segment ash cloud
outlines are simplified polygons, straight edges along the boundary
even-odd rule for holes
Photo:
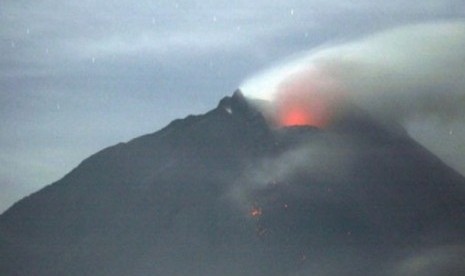
[[[331,133],[332,129],[328,128],[329,137],[339,137],[331,142],[322,136],[311,143],[292,148],[261,163],[246,174],[233,194],[242,206],[260,205],[263,215],[261,223],[270,237],[296,237],[296,241],[285,241],[297,248],[294,256],[301,254],[306,261],[293,275],[425,275],[462,275],[465,270],[463,263],[464,247],[463,240],[448,237],[462,236],[450,210],[462,210],[459,204],[449,197],[444,201],[436,196],[449,181],[435,178],[423,165],[412,165],[409,154],[417,155],[389,143],[382,146],[350,139]],[[422,144],[452,167],[465,175],[465,113],[465,52],[465,22],[457,20],[404,26],[337,45],[323,46],[286,61],[244,82],[240,87],[247,98],[257,99],[266,117],[275,123],[284,88],[293,88],[310,97],[324,97],[335,120],[353,115],[354,109],[362,109],[362,113],[379,122],[403,126],[414,139]],[[311,251],[299,245],[304,243],[310,244]],[[421,229],[410,237],[411,229]],[[297,237],[309,238],[304,242]]]
[[[465,252],[463,243],[445,242],[440,237],[453,237],[455,232],[451,229],[431,226],[432,231],[419,231],[414,235],[428,241],[417,245],[417,239],[410,236],[410,230],[422,224],[432,225],[429,215],[441,212],[443,207],[437,198],[423,197],[430,192],[418,183],[422,177],[421,166],[412,165],[412,160],[403,163],[401,159],[419,153],[414,149],[403,152],[401,147],[389,137],[381,141],[362,141],[331,130],[322,132],[308,130],[307,142],[292,144],[277,155],[262,159],[248,169],[232,188],[232,199],[244,214],[253,206],[260,209],[260,217],[250,219],[256,221],[257,235],[263,243],[278,244],[279,252],[269,249],[280,259],[282,267],[292,267],[285,275],[376,275],[380,276],[447,275],[461,275],[465,270],[462,260]],[[427,215],[422,219],[412,214],[419,210]],[[432,182],[441,182],[433,177]],[[404,245],[409,244],[407,251]],[[451,222],[445,221],[446,226]]]
[[[383,121],[394,121],[403,125],[415,139],[423,144],[453,167],[465,174],[465,159],[463,150],[457,151],[465,137],[464,133],[460,131],[465,125],[465,51],[465,21],[458,20],[409,25],[371,35],[357,40],[336,45],[319,47],[247,80],[240,87],[247,97],[270,101],[272,106],[265,111],[271,118],[275,112],[277,99],[286,83],[298,81],[303,93],[332,99],[331,107],[337,116],[344,116],[344,110],[349,106],[354,105],[365,110],[372,116]],[[446,139],[447,143],[437,143]]]

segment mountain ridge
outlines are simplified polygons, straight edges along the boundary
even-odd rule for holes
[[[86,159],[63,178],[17,203],[0,216],[0,255],[6,256],[0,263],[0,272],[6,275],[154,275],[298,275],[309,272],[332,275],[382,275],[398,275],[386,271],[386,266],[398,261],[399,256],[422,253],[426,249],[463,243],[464,223],[465,179],[402,132],[386,130],[359,113],[347,122],[341,121],[333,128],[294,127],[277,129],[269,126],[262,114],[246,101],[241,92],[237,91],[232,96],[223,98],[216,108],[204,114],[173,121],[161,130],[104,149]],[[337,255],[342,259],[340,263],[331,260]]]

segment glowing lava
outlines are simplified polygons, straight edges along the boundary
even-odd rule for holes
[[[277,123],[281,126],[298,126],[307,125],[319,127],[322,127],[327,124],[328,116],[325,103],[315,97],[313,98],[309,95],[293,95],[293,92],[290,92],[277,101]]]
[[[278,86],[274,101],[276,114],[276,123],[280,126],[298,126],[307,125],[319,127],[323,127],[327,125],[331,119],[333,104],[339,93],[335,84],[314,70],[304,70],[287,78]]]
[[[261,208],[255,207],[250,211],[250,215],[253,217],[258,217],[262,215],[262,211]]]

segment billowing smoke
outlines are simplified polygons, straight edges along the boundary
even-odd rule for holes
[[[353,105],[363,109],[375,118],[401,123],[417,139],[456,168],[465,173],[464,152],[455,150],[465,141],[465,133],[461,130],[465,125],[465,33],[465,21],[449,21],[405,26],[375,34],[356,41],[315,49],[300,57],[253,77],[242,84],[241,89],[247,97],[270,101],[270,107],[266,112],[273,122],[279,125],[296,125],[305,124],[323,126],[331,122],[334,116],[344,116],[344,110]]]
[[[421,166],[411,166],[411,161],[402,162],[408,152],[359,140],[357,135],[336,135],[332,128],[314,135],[312,140],[289,148],[247,171],[234,192],[235,198],[244,206],[262,206],[259,229],[270,229],[268,236],[304,237],[311,232],[311,250],[299,249],[306,260],[295,275],[359,275],[360,272],[346,270],[355,267],[362,267],[372,275],[463,275],[465,269],[463,265],[464,243],[442,243],[438,237],[449,237],[454,231],[440,227],[423,233],[428,244],[405,251],[399,244],[411,242],[409,235],[410,223],[416,228],[421,219],[413,217],[405,220],[395,218],[412,206],[412,213],[419,209],[428,216],[441,212],[443,204],[454,205],[449,197],[445,203],[438,197],[424,198],[428,193],[421,176],[410,179],[408,175],[424,170]],[[349,116],[367,114],[370,122],[377,121],[386,127],[401,125],[418,141],[449,164],[465,174],[465,50],[465,21],[449,21],[405,26],[366,37],[356,41],[316,49],[253,77],[242,84],[241,89],[247,98],[254,99],[270,123],[278,126],[309,125],[325,128]],[[289,238],[285,242],[298,249],[302,241]],[[375,237],[381,239],[370,244],[370,229],[373,225]],[[343,228],[346,221],[350,227],[333,236],[327,233]],[[374,253],[381,244],[388,255]],[[392,244],[383,239],[391,239],[390,233],[398,233]],[[326,239],[327,243],[319,249],[319,242]],[[433,186],[447,183],[439,179]],[[373,205],[380,209],[371,215]],[[298,130],[302,128],[288,128],[280,131]],[[447,211],[438,217],[449,217]],[[398,205],[407,208],[399,212]],[[316,231],[315,227],[325,229],[321,232]],[[386,222],[387,217],[395,219]],[[398,185],[399,189],[389,190]],[[424,221],[425,225],[435,224]]]

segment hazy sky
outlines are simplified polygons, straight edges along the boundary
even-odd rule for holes
[[[213,109],[221,98],[232,93],[245,78],[288,56],[322,45],[355,38],[371,32],[409,23],[461,18],[465,18],[465,3],[461,0],[367,1],[318,0],[310,1],[201,1],[105,1],[8,0],[0,2],[0,212],[21,198],[60,178],[85,158],[103,148],[159,129],[172,120]]]

